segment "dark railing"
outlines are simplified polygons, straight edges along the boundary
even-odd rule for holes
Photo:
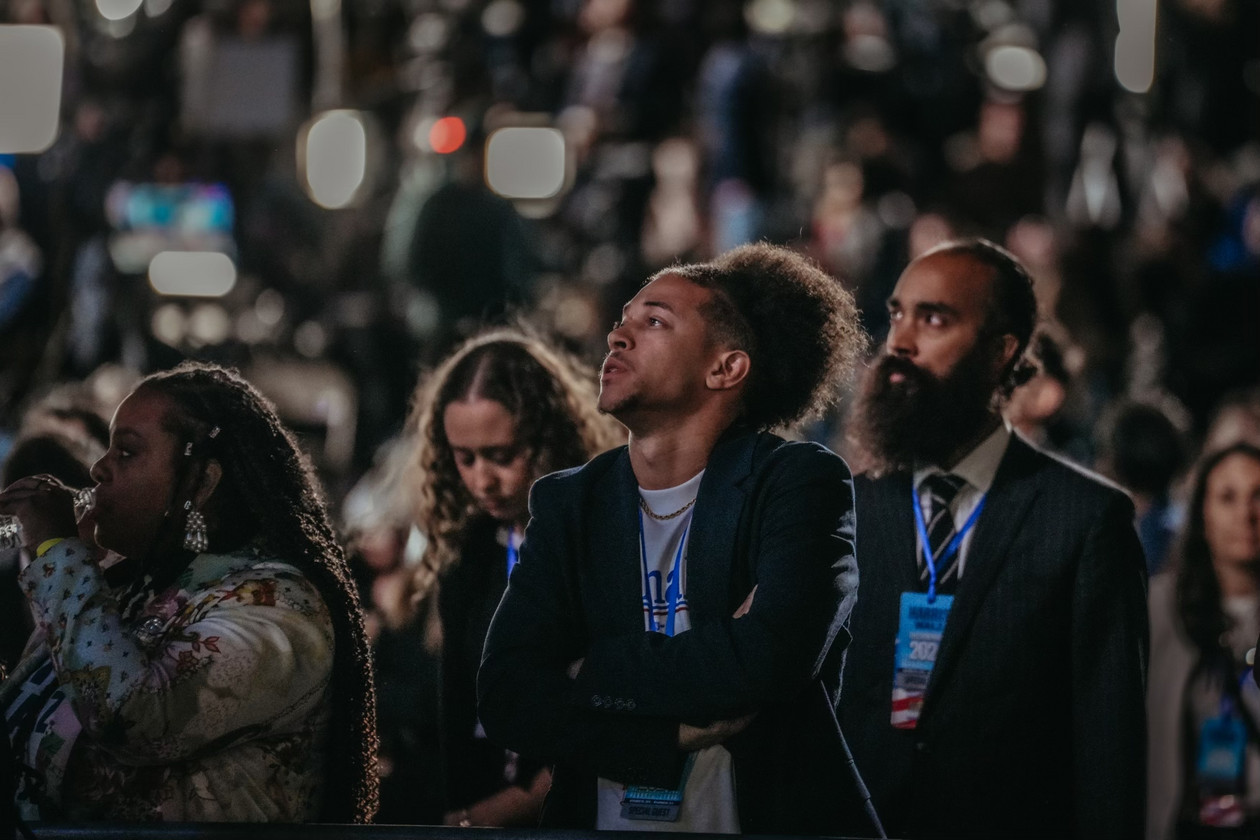
[[[653,832],[604,832],[563,830],[444,827],[440,826],[297,824],[237,823],[143,823],[37,824],[27,826],[31,835],[38,840],[586,840],[597,836],[602,840],[661,840],[661,834]],[[676,840],[730,840],[730,835],[702,834],[670,834]],[[785,835],[756,835],[769,840],[806,840]]]

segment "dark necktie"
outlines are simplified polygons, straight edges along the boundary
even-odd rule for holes
[[[956,533],[955,523],[949,506],[958,492],[966,483],[965,479],[953,474],[934,474],[927,477],[921,485],[921,493],[926,497],[928,504],[926,524],[932,556],[936,559],[937,592],[941,594],[952,594],[957,583],[959,551],[954,552],[952,556],[942,561],[941,555]],[[929,572],[921,550],[920,555],[920,577],[925,588],[929,579]]]

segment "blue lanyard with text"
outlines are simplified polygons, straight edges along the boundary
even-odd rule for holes
[[[674,560],[669,581],[666,588],[667,609],[665,634],[673,637],[675,630],[675,619],[679,597],[682,557],[689,528],[689,523],[684,529]],[[648,622],[648,629],[652,632],[660,632],[659,624],[656,620],[654,603],[646,559],[646,545],[644,533],[642,511],[639,515],[640,547],[641,559],[643,569],[644,583]]]
[[[964,537],[974,525],[983,509],[988,495],[983,495],[978,504],[961,529],[957,530],[953,538],[943,549],[937,557],[931,557],[930,541],[918,491],[912,486],[912,495],[915,520],[929,574],[929,584],[927,598],[929,604],[934,603],[936,599],[937,563],[946,561],[958,551]]]

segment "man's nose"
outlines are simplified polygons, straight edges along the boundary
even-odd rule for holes
[[[912,357],[915,353],[916,347],[913,329],[909,324],[893,322],[890,326],[886,342],[887,352],[891,355],[906,357]]]
[[[607,339],[607,343],[610,350],[624,349],[630,346],[630,337],[623,323],[612,328],[608,334]]]

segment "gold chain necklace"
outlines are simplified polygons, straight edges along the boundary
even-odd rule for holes
[[[674,519],[681,515],[691,508],[697,502],[695,497],[679,509],[667,515],[660,515],[651,510],[644,498],[640,495],[639,503],[642,510],[651,518],[657,521],[666,521]]]

